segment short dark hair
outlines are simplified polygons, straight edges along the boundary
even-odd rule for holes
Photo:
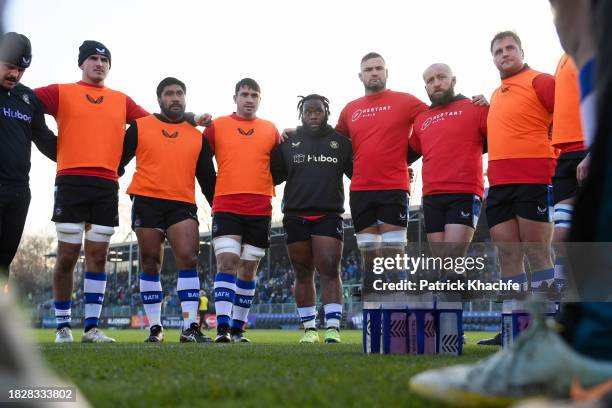
[[[504,38],[511,37],[518,45],[520,50],[521,49],[522,51],[522,44],[520,38],[517,33],[513,31],[507,30],[508,31],[503,31],[499,32],[495,35],[491,41],[490,46],[490,51],[492,54],[493,50],[493,46],[495,42]]]
[[[303,113],[303,107],[305,102],[309,100],[320,100],[323,104],[326,117],[329,117],[330,112],[329,107],[329,99],[324,96],[316,94],[311,94],[306,96],[298,96],[300,100],[297,105],[297,109],[299,113],[299,119],[302,119]]]
[[[260,88],[258,84],[254,79],[250,78],[244,78],[242,79],[236,83],[235,88],[235,95],[237,95],[240,89],[240,88],[245,87],[249,88],[259,93],[261,93]]]
[[[172,85],[177,85],[181,87],[186,94],[186,85],[181,81],[176,78],[172,77],[166,77],[159,83],[156,90],[157,96],[159,99],[165,87]]]
[[[370,59],[376,58],[380,58],[384,61],[383,62],[385,61],[383,57],[378,53],[374,52],[369,52],[361,59],[361,63],[362,63]]]

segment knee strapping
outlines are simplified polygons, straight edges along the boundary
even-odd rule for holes
[[[241,259],[248,261],[258,261],[265,256],[265,249],[257,247],[247,244],[243,245]]]
[[[91,224],[91,227],[86,231],[85,235],[85,239],[90,241],[99,242],[110,242],[111,237],[114,233],[114,227],[108,226],[104,226],[95,224]]]
[[[223,253],[232,253],[240,257],[241,249],[241,244],[236,240],[232,238],[224,237],[218,237],[213,239],[213,245],[216,256]]]
[[[80,223],[56,223],[56,228],[58,239],[58,241],[74,244],[81,244],[82,242],[83,233],[85,228],[84,222]]]
[[[378,234],[364,233],[357,233],[356,236],[357,245],[359,249],[375,249],[380,248],[382,240],[382,236]]]
[[[404,246],[407,242],[407,237],[406,230],[402,229],[403,230],[398,230],[385,232],[381,235],[382,239],[383,245],[388,247],[389,246],[399,245]]]

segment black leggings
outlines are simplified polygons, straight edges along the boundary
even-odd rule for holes
[[[23,231],[31,198],[29,186],[12,186],[0,185],[0,278],[8,278],[9,271],[9,267],[16,253]]]

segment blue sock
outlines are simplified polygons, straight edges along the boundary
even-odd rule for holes
[[[254,296],[256,283],[255,281],[244,281],[238,278],[236,281],[236,287],[232,313],[232,321],[231,325],[232,329],[242,330],[247,319]]]
[[[512,283],[519,283],[521,286],[521,291],[526,291],[527,289],[527,276],[525,272],[522,273],[518,275],[507,277],[502,277],[501,280],[502,283],[507,283],[512,280]]]
[[[67,301],[56,301],[54,302],[57,330],[62,329],[60,328],[66,327],[71,328],[71,301],[69,300]]]
[[[540,289],[545,289],[549,287],[554,281],[554,276],[555,268],[550,268],[545,270],[532,272],[531,288],[536,291]]]
[[[177,291],[181,305],[183,316],[183,329],[189,328],[192,323],[196,322],[198,305],[199,305],[199,296],[200,284],[197,269],[178,270]]]
[[[215,305],[217,320],[217,326],[224,325],[230,326],[230,324],[233,304],[235,295],[236,285],[236,276],[227,273],[219,272],[215,275],[214,285]]]
[[[139,285],[141,297],[146,315],[149,321],[149,326],[160,325],[161,327],[161,308],[163,297],[162,288],[159,274],[151,275],[140,272],[140,278]]]
[[[93,272],[85,272],[84,287],[85,314],[84,329],[85,333],[90,329],[99,325],[99,320],[103,304],[107,278],[105,273]]]
[[[312,306],[304,307],[298,307],[297,309],[299,317],[304,329],[316,329],[316,306]]]
[[[329,303],[331,304],[325,304],[324,307],[325,314],[326,328],[334,328],[339,329],[340,325],[340,322],[342,314],[342,304]]]

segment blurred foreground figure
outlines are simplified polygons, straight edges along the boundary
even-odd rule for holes
[[[0,292],[0,406],[5,406],[9,401],[9,390],[20,390],[36,388],[65,387],[72,386],[51,373],[42,363],[42,358],[28,340],[28,335],[20,323],[27,320],[16,318],[19,313],[11,299],[7,294]],[[59,407],[70,407],[74,408],[89,407],[89,403],[77,389],[72,387],[72,392],[76,394],[76,401],[54,402],[28,401],[20,402],[18,406],[25,407],[35,406],[40,407],[48,406]],[[0,288],[4,287],[4,283],[0,278]]]

